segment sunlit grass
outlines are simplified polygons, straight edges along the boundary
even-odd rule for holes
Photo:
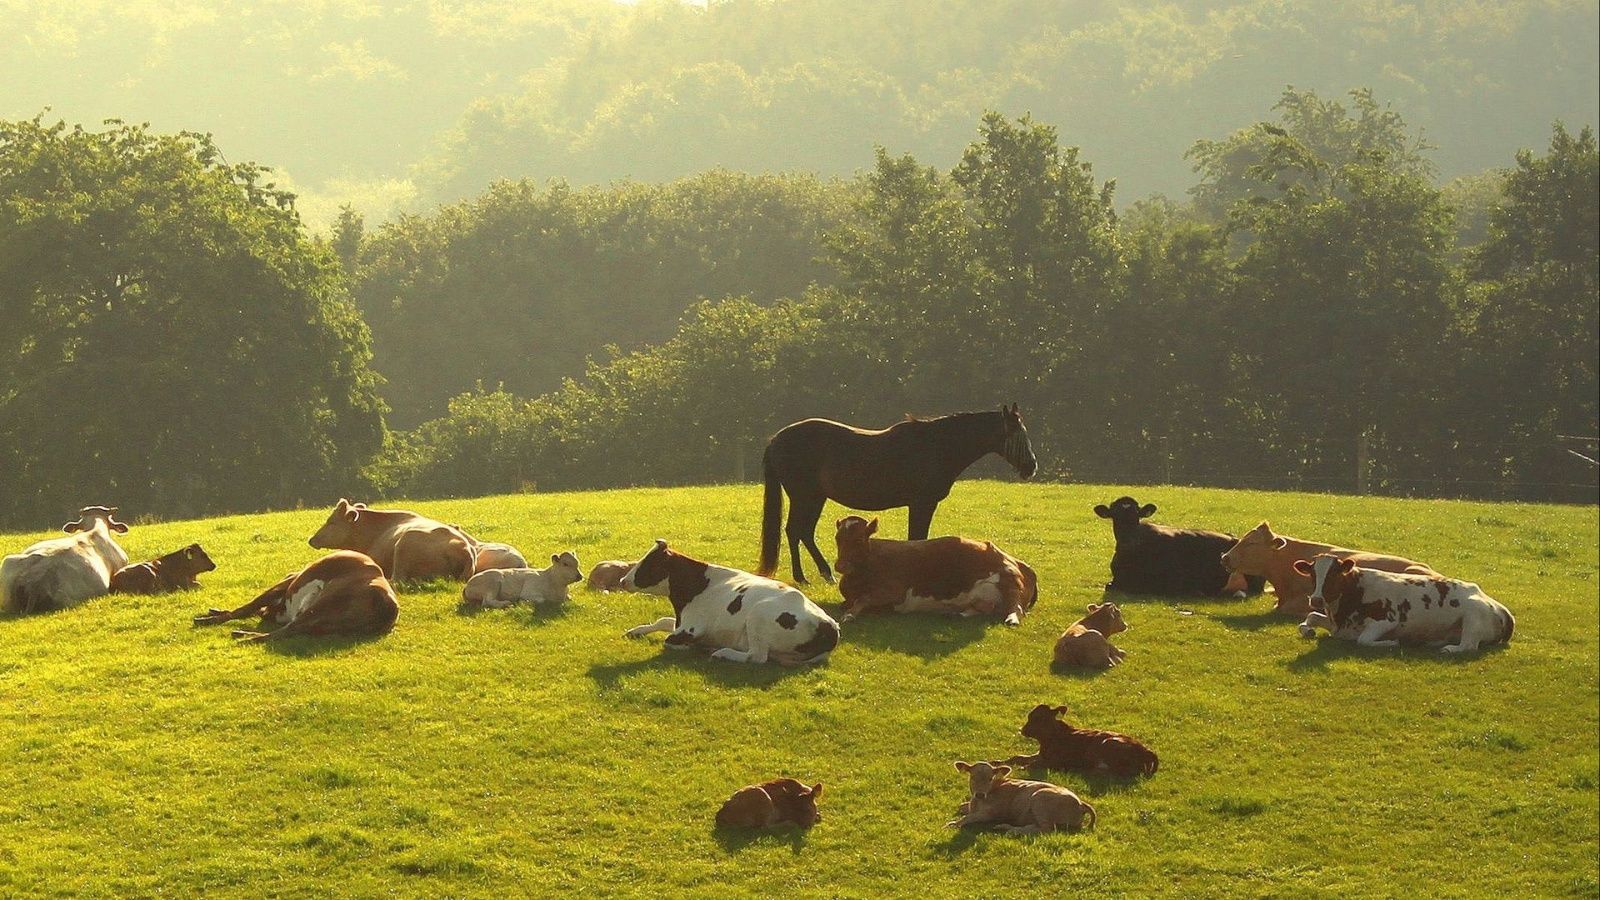
[[[1296,636],[1293,623],[1268,616],[1271,601],[1127,600],[1126,665],[1100,675],[1051,674],[1050,645],[1107,580],[1111,530],[1089,508],[1125,492],[1116,488],[962,482],[940,510],[933,531],[991,538],[1039,570],[1042,601],[1019,630],[935,617],[876,618],[851,623],[829,665],[801,671],[746,667],[662,651],[659,639],[627,641],[621,631],[668,612],[664,599],[577,591],[564,609],[459,612],[455,584],[405,591],[395,633],[376,641],[233,646],[225,629],[190,629],[192,612],[236,604],[317,554],[304,544],[324,510],[137,526],[123,544],[138,559],[199,540],[219,564],[201,592],[152,598],[101,598],[73,611],[0,623],[0,894],[468,895],[579,890],[597,894],[878,896],[911,892],[953,896],[1116,894],[1395,896],[1594,894],[1597,850],[1596,510],[1145,487],[1131,493],[1161,506],[1157,521],[1244,530],[1265,516],[1283,533],[1399,552],[1480,584],[1518,617],[1513,645],[1460,661],[1421,651],[1371,652]],[[570,547],[585,563],[638,556],[660,535],[691,555],[745,567],[755,562],[760,488],[740,487],[500,497],[410,505],[541,558]],[[1130,788],[1056,775],[1098,806],[1096,832],[1028,838],[944,830],[965,788],[950,762],[1031,750],[1017,732],[1027,708],[1039,701],[1069,704],[1075,721],[1136,734],[1161,754],[1160,774]],[[827,783],[823,822],[812,831],[746,838],[712,831],[714,810],[737,786],[782,774]],[[885,534],[903,535],[904,514],[886,516]],[[0,538],[7,553],[44,534]],[[836,605],[832,587],[816,587],[813,599]],[[831,550],[831,505],[820,538]]]

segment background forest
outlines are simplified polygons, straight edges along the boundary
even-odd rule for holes
[[[885,425],[899,417],[1021,402],[1047,477],[1354,490],[1359,457],[1372,491],[1593,501],[1595,474],[1558,436],[1595,433],[1600,188],[1595,140],[1597,12],[1593,4],[1118,3],[848,4],[794,0],[779,3],[495,5],[252,4],[162,17],[140,5],[0,7],[0,25],[26,52],[0,55],[11,119],[0,133],[0,523],[31,523],[97,497],[156,516],[323,502],[336,494],[446,495],[755,477],[766,436],[807,414]],[[66,115],[150,118],[152,126],[55,124]],[[66,84],[24,77],[68,57],[79,62]],[[239,65],[222,96],[193,74]]]

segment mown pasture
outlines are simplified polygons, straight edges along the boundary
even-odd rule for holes
[[[558,610],[463,611],[456,584],[403,589],[397,629],[378,641],[234,646],[224,628],[191,629],[188,618],[209,606],[233,606],[318,554],[305,545],[326,509],[138,525],[121,543],[138,560],[199,540],[220,566],[196,593],[144,598],[109,597],[63,612],[0,623],[0,894],[360,896],[584,892],[589,895],[976,896],[1111,894],[1354,896],[1596,895],[1598,696],[1596,509],[1170,488],[959,482],[932,531],[991,538],[1039,570],[1042,600],[1021,627],[915,616],[853,621],[828,665],[799,671],[721,663],[621,637],[624,629],[668,612],[665,599],[575,589],[573,603]],[[1126,492],[1161,506],[1155,521],[1243,531],[1265,517],[1282,533],[1402,553],[1482,585],[1517,616],[1512,645],[1459,660],[1424,650],[1369,652],[1296,634],[1293,622],[1269,614],[1271,601],[1125,598],[1127,664],[1099,675],[1051,672],[1053,638],[1102,594],[1113,537],[1090,507]],[[689,555],[746,568],[755,562],[761,489],[743,486],[508,496],[403,504],[523,549],[534,563],[573,548],[584,562],[639,556],[658,535]],[[950,763],[1032,750],[1016,732],[1028,708],[1040,701],[1070,705],[1074,722],[1136,734],[1161,754],[1160,773],[1132,786],[1051,774],[1097,805],[1097,831],[1024,838],[944,829],[966,789]],[[824,820],[809,833],[733,834],[712,829],[716,806],[738,786],[782,774],[825,783]],[[6,553],[48,534],[0,535]],[[828,550],[838,508],[830,504],[818,537]],[[812,585],[812,598],[836,611],[832,586]],[[884,535],[904,535],[904,512],[885,517]]]

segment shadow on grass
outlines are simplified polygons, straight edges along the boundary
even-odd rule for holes
[[[1294,626],[1299,621],[1270,610],[1265,612],[1235,615],[1212,615],[1208,617],[1232,630],[1259,631],[1276,624]]]
[[[1089,667],[1064,663],[1053,659],[1049,666],[1051,673],[1059,676],[1086,680],[1102,676],[1116,667]]]
[[[341,655],[352,651],[363,645],[383,639],[387,635],[365,635],[363,636],[297,636],[271,641],[260,642],[264,650],[276,655],[300,658],[312,658]]]
[[[1332,661],[1350,658],[1370,659],[1393,658],[1410,661],[1424,661],[1435,664],[1455,665],[1471,663],[1485,655],[1502,651],[1509,645],[1502,643],[1480,647],[1477,651],[1466,653],[1448,653],[1437,647],[1421,644],[1406,644],[1399,647],[1364,647],[1352,641],[1320,635],[1314,647],[1284,664],[1287,669],[1293,672],[1325,670]]]
[[[787,845],[793,854],[799,854],[804,847],[808,834],[808,830],[792,824],[769,829],[755,829],[716,825],[712,832],[713,837],[724,852],[732,854],[740,852],[752,844],[772,844]]]
[[[654,655],[632,662],[592,665],[587,674],[602,692],[614,691],[622,681],[638,673],[674,669],[694,672],[721,684],[732,686],[769,687],[787,676],[814,668],[810,666],[787,667],[774,664],[752,664],[710,659],[708,651],[700,649],[676,650],[659,647]]]
[[[1012,778],[1059,783],[1061,775],[1072,774],[1081,778],[1085,786],[1083,793],[1096,797],[1124,794],[1133,790],[1145,779],[1141,777],[1123,778],[1101,774],[1087,774],[1079,772],[1068,772],[1035,765],[1016,768],[1012,774]]]
[[[991,627],[1006,627],[988,618],[965,618],[935,614],[908,613],[867,614],[841,626],[841,644],[854,644],[874,650],[886,650],[918,657],[924,660],[933,660],[949,655],[982,638]]]
[[[535,626],[563,618],[569,613],[571,602],[555,603],[527,603],[519,602],[507,609],[486,608],[476,603],[464,601],[457,604],[456,612],[459,616],[474,617],[484,614],[503,614],[528,627]]]

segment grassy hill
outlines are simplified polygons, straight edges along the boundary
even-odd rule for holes
[[[933,529],[992,538],[1039,570],[1042,600],[1020,629],[920,616],[851,622],[829,665],[802,671],[741,667],[623,639],[622,630],[665,613],[665,599],[578,591],[562,611],[457,611],[458,586],[405,591],[395,633],[375,642],[233,646],[224,629],[191,629],[187,619],[208,606],[233,606],[317,554],[304,544],[325,510],[136,526],[122,543],[138,559],[200,540],[220,566],[200,593],[152,598],[103,598],[68,612],[0,623],[0,894],[314,895],[547,893],[812,896],[1162,894],[1341,896],[1595,894],[1597,887],[1597,510],[1150,487],[1132,493],[1162,507],[1155,520],[1243,531],[1265,516],[1283,533],[1402,552],[1481,585],[1518,616],[1511,647],[1457,660],[1426,651],[1372,652],[1297,636],[1292,623],[1269,615],[1270,598],[1196,602],[1127,598],[1126,665],[1100,675],[1054,675],[1047,666],[1053,638],[1100,595],[1112,546],[1110,527],[1089,509],[1126,491],[1113,487],[960,482]],[[739,487],[516,496],[407,505],[521,547],[532,560],[573,547],[585,563],[638,556],[660,535],[691,555],[745,567],[755,559],[760,489]],[[1068,703],[1077,723],[1131,732],[1161,753],[1160,774],[1130,788],[1053,775],[1098,806],[1095,832],[1024,838],[943,829],[966,790],[950,762],[1032,750],[1016,732],[1031,705]],[[745,837],[713,831],[712,814],[735,787],[781,774],[825,782],[824,819],[812,832]],[[15,551],[43,534],[0,536],[0,550]],[[904,515],[886,517],[885,534],[903,535]],[[837,592],[820,586],[810,596],[832,606]]]

